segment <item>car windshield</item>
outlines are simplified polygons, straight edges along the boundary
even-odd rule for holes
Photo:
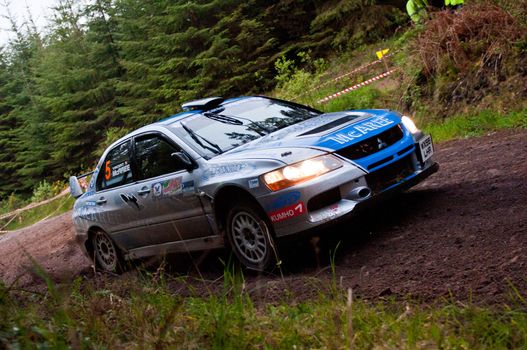
[[[322,113],[308,107],[276,100],[259,97],[251,97],[238,100],[201,113],[190,116],[176,121],[169,126],[175,133],[200,154],[208,159],[273,132],[321,114]]]

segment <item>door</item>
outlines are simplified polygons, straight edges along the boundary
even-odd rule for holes
[[[132,144],[131,139],[125,141],[114,147],[108,152],[100,169],[96,181],[96,192],[94,195],[95,203],[94,207],[96,224],[105,230],[115,241],[119,246],[125,249],[130,249],[151,244],[150,238],[147,234],[136,229],[140,223],[137,215],[140,211],[140,204],[137,200],[132,191],[134,186],[134,171],[132,165]]]
[[[138,214],[143,220],[143,229],[148,232],[153,244],[158,244],[175,241],[211,235],[211,228],[205,216],[201,202],[195,191],[193,174],[186,170],[185,165],[171,154],[183,151],[165,135],[157,133],[147,134],[136,137],[134,141],[134,151],[138,182],[134,185],[138,200],[143,206]]]

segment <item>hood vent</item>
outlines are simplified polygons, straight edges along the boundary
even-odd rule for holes
[[[363,117],[363,115],[356,115],[350,114],[326,124],[308,131],[302,134],[298,135],[299,136],[303,136],[317,134],[334,128],[343,124],[349,123],[350,122],[360,117]]]

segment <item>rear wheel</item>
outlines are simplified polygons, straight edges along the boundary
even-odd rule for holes
[[[230,208],[227,220],[227,235],[231,248],[241,264],[250,269],[259,270],[264,270],[269,268],[276,260],[277,254],[271,232],[271,228],[261,210],[255,204],[248,202],[243,202]]]
[[[114,243],[108,235],[103,231],[96,231],[92,237],[92,243],[94,250],[94,255],[95,263],[96,267],[104,271],[110,272],[119,273],[123,271],[123,261],[120,252]]]

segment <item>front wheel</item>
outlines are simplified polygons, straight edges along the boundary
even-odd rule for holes
[[[94,250],[94,262],[96,267],[104,271],[116,273],[119,273],[123,271],[123,261],[120,253],[118,249],[114,243],[108,235],[103,231],[96,231],[92,237],[92,243]]]
[[[238,205],[233,206],[229,212],[227,222],[227,235],[231,248],[237,257],[241,264],[250,269],[257,270],[264,270],[269,268],[277,259],[277,253],[270,229],[265,218],[257,206],[251,203],[242,202]]]

